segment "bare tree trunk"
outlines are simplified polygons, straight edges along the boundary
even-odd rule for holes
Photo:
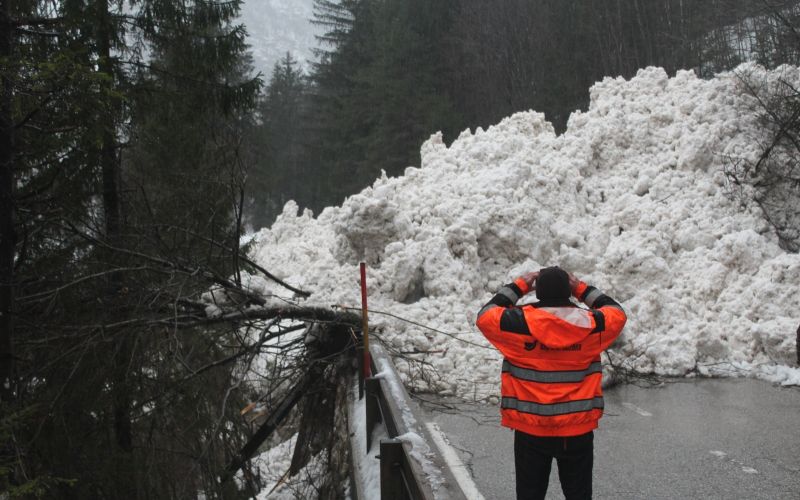
[[[2,96],[0,96],[0,401],[9,401],[13,398],[12,379],[14,371],[14,358],[12,348],[14,285],[14,260],[16,241],[16,235],[14,227],[15,217],[13,164],[14,166],[14,128],[11,113],[11,98],[12,86],[10,75],[2,74]],[[9,0],[0,0],[0,60],[12,58],[13,34]]]
[[[105,214],[105,222],[106,236],[112,245],[116,245],[120,228],[120,211],[119,188],[118,184],[119,172],[117,157],[116,130],[115,117],[113,113],[105,113],[99,117],[103,126],[101,141],[100,158],[102,173],[102,195]],[[97,0],[98,27],[97,36],[99,62],[98,67],[100,72],[106,74],[111,80],[105,84],[107,91],[113,86],[114,70],[111,58],[111,29],[108,8],[108,0]]]
[[[111,106],[111,112],[106,112],[98,117],[102,127],[100,147],[100,166],[102,178],[102,196],[105,219],[105,236],[110,245],[116,247],[121,245],[121,204],[119,194],[119,162],[117,154],[116,125],[116,106]],[[130,413],[131,400],[128,369],[133,351],[133,336],[125,334],[118,339],[112,365],[112,401],[115,433],[118,446],[125,451],[132,451],[132,429]],[[104,90],[110,92],[114,85],[114,68],[111,57],[111,28],[108,0],[96,0],[97,28],[98,70],[108,76]],[[122,288],[121,275],[112,272],[109,276],[105,298],[113,303],[117,301]],[[107,265],[115,265],[116,256],[108,255]]]

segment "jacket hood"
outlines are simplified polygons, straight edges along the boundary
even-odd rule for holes
[[[589,311],[576,307],[540,307],[533,308],[528,324],[531,335],[546,346],[554,348],[564,348],[581,342],[587,338],[594,328],[593,316]]]

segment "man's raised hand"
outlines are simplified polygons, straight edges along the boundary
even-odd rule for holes
[[[527,284],[529,288],[529,292],[535,290],[535,282],[539,275],[539,271],[533,271],[535,272],[530,272],[523,275],[519,277],[524,280]]]
[[[568,271],[569,283],[570,289],[573,295],[575,295],[575,291],[578,286],[581,282],[573,273],[569,272]]]

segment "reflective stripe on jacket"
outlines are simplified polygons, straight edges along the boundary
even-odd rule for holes
[[[518,279],[513,283],[502,287],[498,292],[478,313],[477,326],[486,337],[504,356],[501,380],[501,403],[502,425],[538,436],[571,436],[583,434],[597,427],[597,423],[603,412],[601,352],[608,348],[619,335],[626,322],[626,315],[618,303],[594,287],[580,283],[574,294],[588,306],[588,310],[564,303],[554,307],[544,307],[539,304],[516,306],[518,299],[529,291],[524,280]]]

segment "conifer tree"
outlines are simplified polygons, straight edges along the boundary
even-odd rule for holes
[[[316,22],[328,30],[319,40],[331,46],[331,50],[321,52],[321,58],[312,76],[314,148],[310,150],[312,161],[320,163],[321,179],[328,194],[321,199],[327,204],[340,203],[343,197],[370,184],[382,169],[393,175],[399,174],[406,166],[419,164],[418,147],[432,133],[443,129],[449,136],[457,127],[457,120],[447,88],[449,66],[443,61],[444,53],[435,49],[443,45],[448,32],[452,10],[450,5],[390,0],[364,0],[357,2],[317,2]]]
[[[12,76],[9,71],[8,63],[3,63],[3,70],[0,74],[0,228],[0,403],[9,403],[12,399],[12,384],[14,360],[12,348],[12,317],[14,297],[14,288],[12,284],[15,278],[13,273],[16,246],[14,188],[13,157],[15,153],[14,144],[14,124],[12,120]],[[0,61],[9,61],[13,54],[13,30],[9,0],[1,0],[0,5]]]
[[[368,47],[372,40],[373,33],[372,29],[374,0],[343,0],[339,2],[327,0],[315,0],[314,23],[326,30],[319,38],[321,46],[317,53],[319,59],[311,76],[311,111],[309,122],[309,145],[307,149],[308,161],[318,166],[318,173],[310,180],[314,185],[313,190],[319,193],[316,209],[340,202],[345,194],[357,191],[356,187],[362,183],[352,161],[362,153],[358,139],[368,131],[373,117],[370,110],[362,107],[357,99],[367,91],[368,83],[357,79],[357,72],[370,64],[372,55]]]
[[[451,76],[442,52],[435,49],[444,45],[453,15],[453,8],[448,4],[411,0],[384,0],[375,11],[374,38],[369,45],[370,52],[374,54],[369,65],[358,72],[358,78],[369,85],[363,102],[355,105],[371,110],[373,124],[360,141],[363,153],[357,164],[361,165],[360,172],[362,183],[371,183],[375,175],[375,164],[391,175],[400,175],[405,167],[420,164],[419,151],[422,142],[435,132],[441,131],[451,140],[458,126],[458,115],[453,107],[448,84]]]
[[[176,2],[161,0],[126,2],[67,0],[2,4],[3,42],[0,46],[4,88],[0,110],[2,141],[11,145],[0,161],[0,204],[15,208],[1,214],[0,228],[0,313],[11,307],[18,321],[0,324],[0,357],[26,361],[3,365],[4,403],[0,409],[0,436],[15,432],[17,448],[0,447],[0,491],[33,492],[52,498],[192,496],[203,490],[207,496],[222,495],[215,477],[225,461],[225,446],[236,448],[243,436],[240,426],[220,428],[216,400],[230,390],[230,365],[202,374],[199,387],[188,384],[196,377],[186,373],[186,352],[198,353],[190,361],[203,364],[229,354],[230,329],[207,335],[167,335],[148,325],[187,297],[195,297],[237,268],[235,231],[242,174],[234,146],[241,141],[237,128],[252,105],[260,82],[247,75],[243,27],[233,24],[240,2]],[[184,181],[157,185],[158,175],[168,168]],[[162,153],[145,158],[142,151],[150,146]],[[135,183],[148,167],[148,182]],[[179,213],[189,205],[197,210]]]
[[[252,198],[251,219],[255,228],[267,225],[280,211],[291,198],[304,206],[314,206],[313,183],[308,182],[313,175],[303,153],[307,145],[305,123],[308,111],[308,86],[306,77],[292,54],[288,53],[275,65],[260,108],[262,122],[257,139],[263,144],[262,154],[248,175],[248,183]]]

